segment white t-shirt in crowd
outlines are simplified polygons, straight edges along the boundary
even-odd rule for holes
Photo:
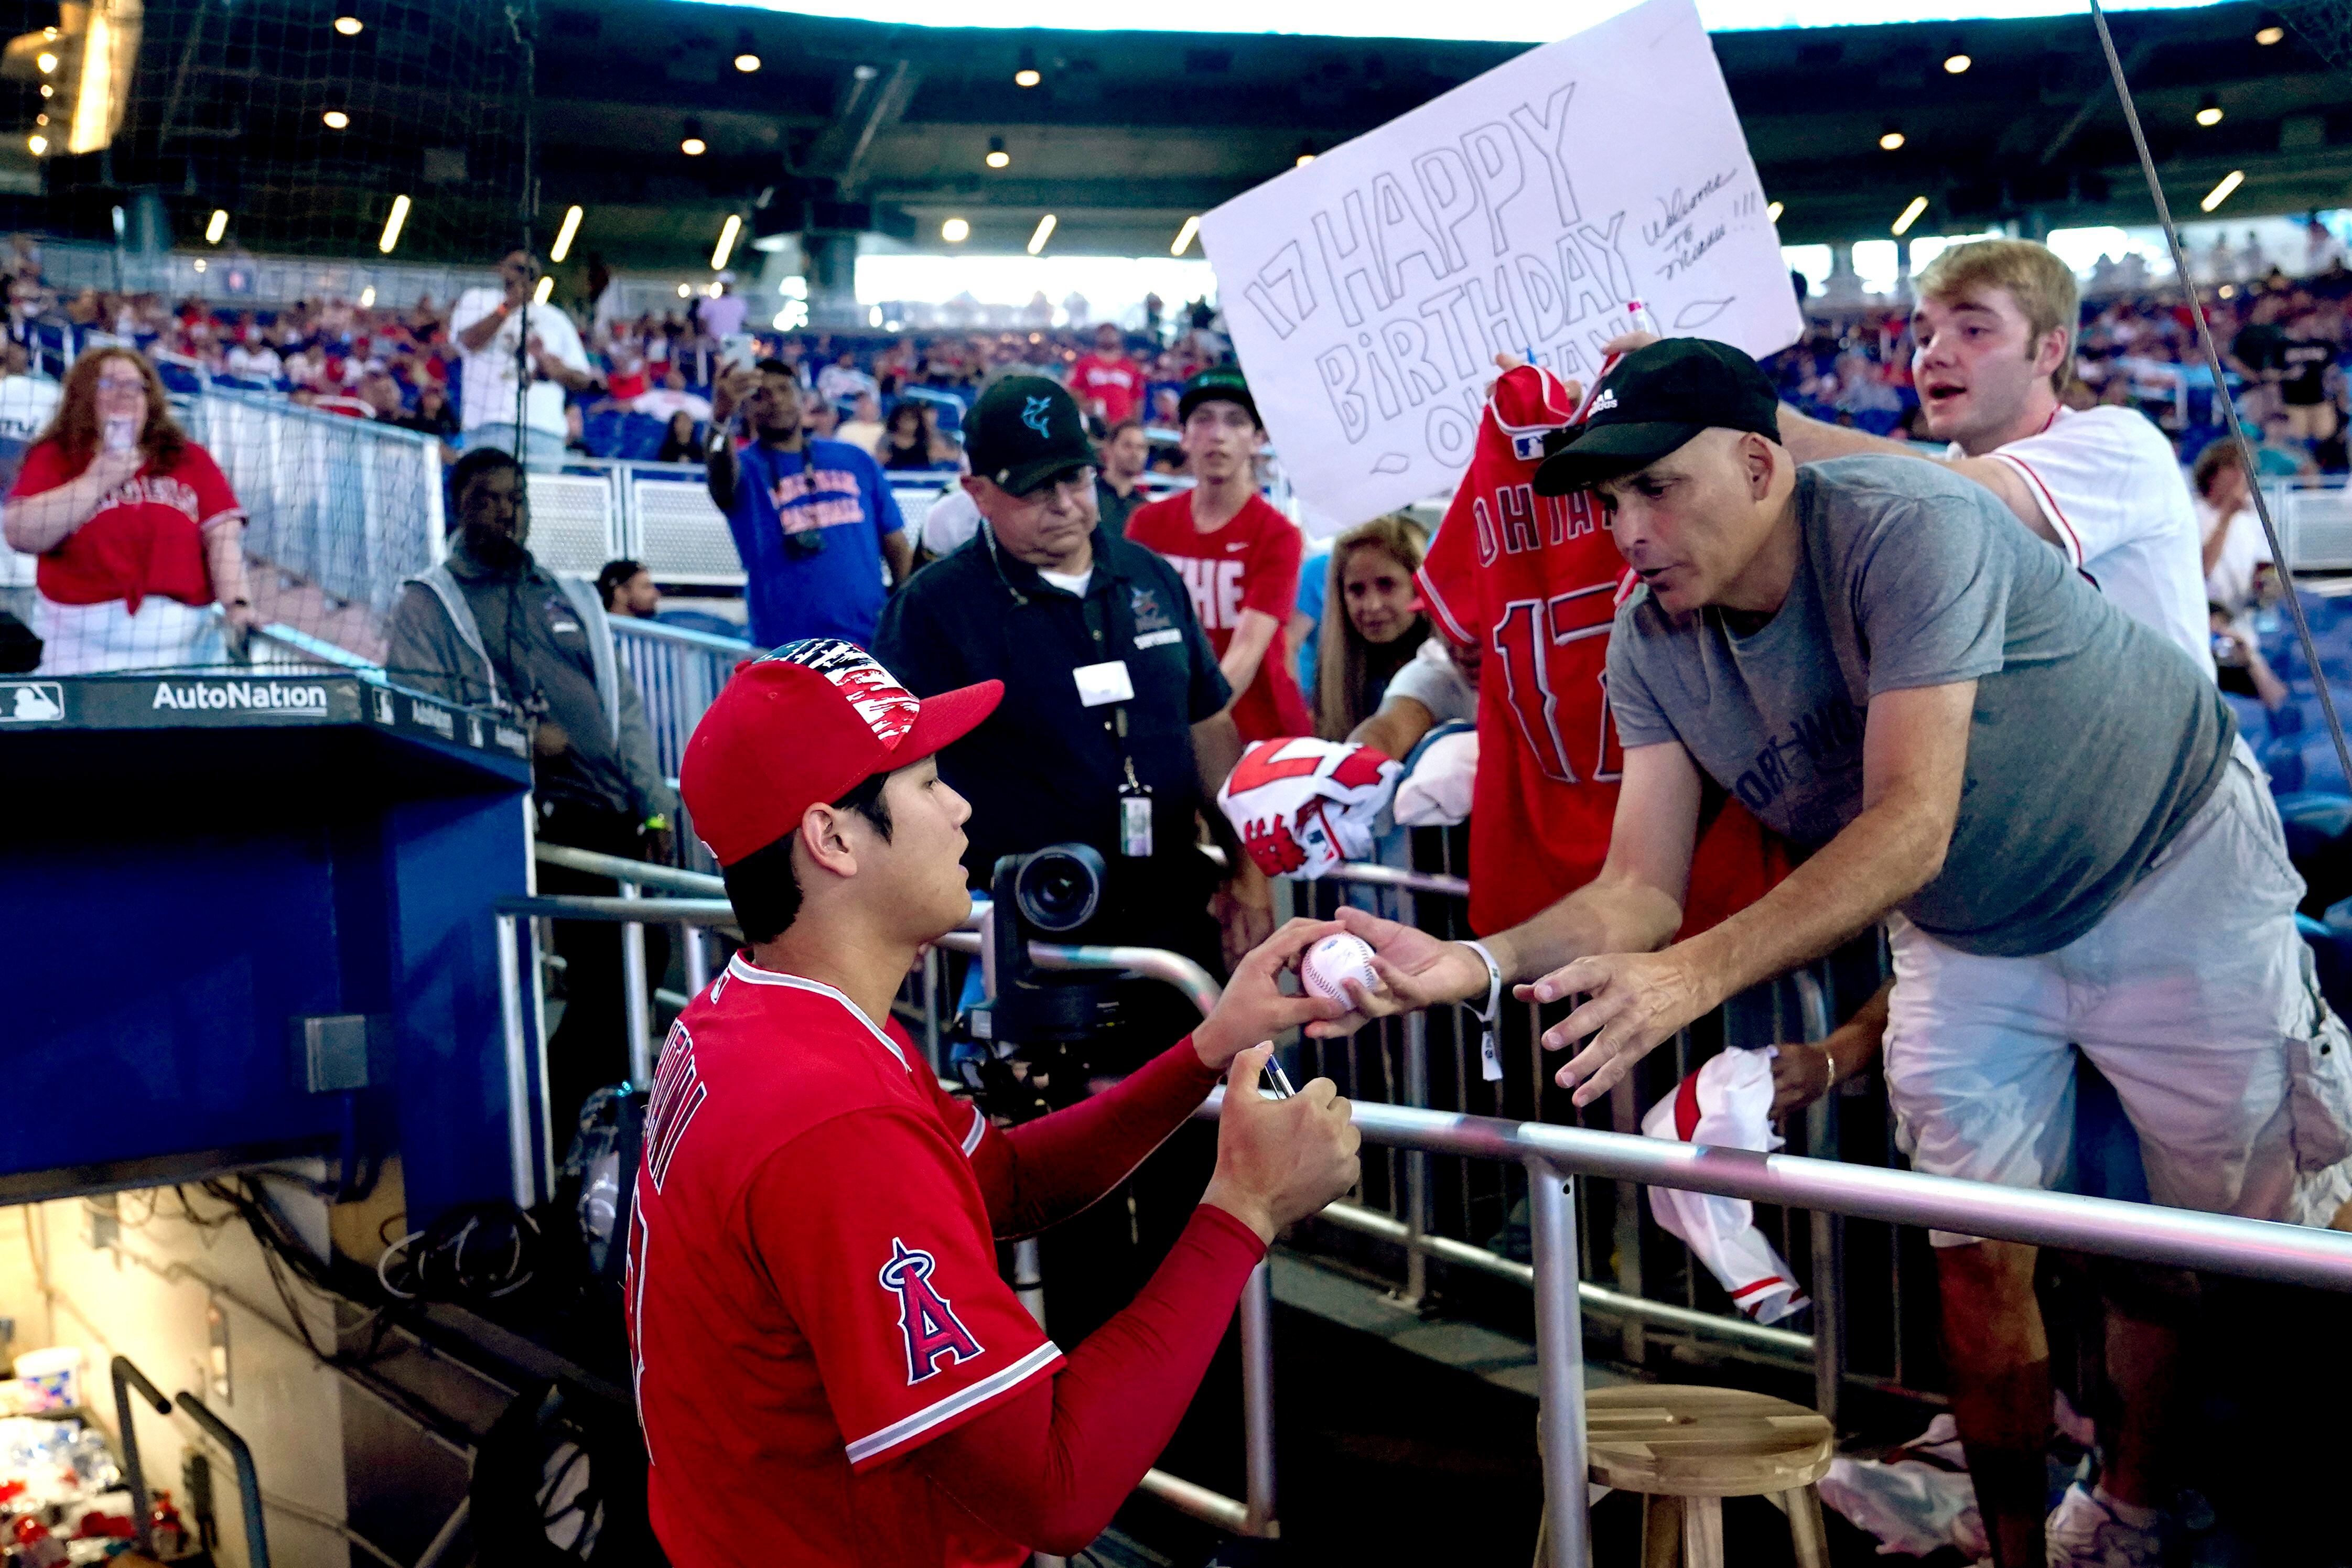
[[[971,497],[958,485],[933,504],[925,516],[920,531],[920,544],[933,557],[942,557],[961,547],[978,533],[982,516]]]
[[[1039,569],[1038,575],[1045,582],[1083,599],[1090,583],[1093,568],[1089,567],[1086,571],[1074,574],[1059,573]]]
[[[516,415],[516,349],[525,327],[560,363],[582,374],[592,368],[571,318],[554,305],[527,305],[509,315],[481,350],[467,351],[459,341],[462,368],[461,428],[469,431],[487,424],[511,424]],[[564,434],[564,389],[554,382],[535,378],[526,400],[526,424],[530,428]],[[466,290],[452,311],[448,329],[453,340],[496,311],[505,298],[501,287],[481,287]]]
[[[2201,537],[2209,537],[2217,527],[2228,529],[2222,547],[2205,580],[2207,597],[2235,615],[2252,607],[2254,598],[2254,584],[2258,568],[2273,559],[2259,520],[2251,506],[2242,507],[2226,519],[2220,519],[2201,498],[2195,502]]]
[[[229,350],[226,359],[226,372],[233,377],[275,382],[283,372],[283,362],[280,356],[264,342],[249,346],[241,342]]]
[[[698,423],[708,422],[713,413],[709,401],[687,391],[656,387],[638,396],[629,404],[633,412],[650,415],[666,421],[681,410],[690,414]]]
[[[705,330],[713,338],[723,339],[740,333],[747,310],[747,303],[742,296],[730,292],[719,296],[707,298],[697,307],[697,315]]]
[[[2214,672],[2201,568],[2201,538],[2189,487],[2170,443],[2153,423],[2134,410],[2105,405],[2083,412],[2060,408],[2042,432],[2011,442],[1989,454],[2022,476],[2071,563],[2085,572],[2119,608],[2175,641],[2209,676]],[[1966,455],[1954,444],[1951,456]]]

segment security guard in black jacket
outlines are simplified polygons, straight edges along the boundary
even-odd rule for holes
[[[1177,572],[1165,559],[1098,528],[1093,453],[1073,397],[1056,382],[1012,376],[983,393],[963,427],[972,472],[961,480],[984,518],[976,538],[918,571],[886,605],[873,652],[919,697],[993,677],[1006,693],[989,720],[940,754],[940,775],[972,804],[966,862],[975,886],[987,887],[998,857],[1073,841],[1093,845],[1109,871],[1103,911],[1066,940],[1170,948],[1220,974],[1271,931],[1270,887],[1234,841],[1213,798],[1242,750],[1228,708],[1232,695]],[[1066,1343],[1100,1325],[1128,1301],[1172,1244],[1214,1162],[1213,1139],[1197,1125],[1181,1130],[1134,1173],[1126,1191],[1041,1238],[1054,1331]],[[1186,1031],[1199,1016],[1169,987],[1143,982],[1121,988],[1122,1037],[1092,1063],[1096,1071],[1128,1071]],[[1198,847],[1204,818],[1241,873],[1221,891],[1217,866]],[[1193,1409],[1222,1436],[1238,1412]],[[1212,1373],[1203,1388],[1237,1388],[1238,1375]]]
[[[966,862],[976,887],[986,888],[997,858],[1072,840],[1094,845],[1110,870],[1104,910],[1076,939],[1170,948],[1222,970],[1216,902],[1228,952],[1245,952],[1265,935],[1270,895],[1263,879],[1236,849],[1227,858],[1244,871],[1221,892],[1218,869],[1199,849],[1196,813],[1222,838],[1229,833],[1213,798],[1241,749],[1227,707],[1232,697],[1177,571],[1162,559],[1097,527],[1093,453],[1074,399],[1056,382],[1012,376],[981,397],[964,427],[972,472],[961,481],[985,519],[974,539],[917,573],[887,605],[874,653],[918,696],[993,677],[1005,682],[1005,696],[988,722],[940,755],[940,774],[973,805]]]

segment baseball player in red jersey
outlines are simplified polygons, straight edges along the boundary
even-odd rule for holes
[[[1292,670],[1284,625],[1295,603],[1304,542],[1296,525],[1258,495],[1255,460],[1265,437],[1253,398],[1239,371],[1222,366],[1197,373],[1186,385],[1179,406],[1183,446],[1197,482],[1194,487],[1138,508],[1128,520],[1125,538],[1166,558],[1181,575],[1234,698],[1232,714],[1244,741],[1313,735],[1314,726]]]
[[[1469,920],[1474,930],[1491,934],[1524,921],[1598,874],[1608,850],[1622,760],[1604,690],[1607,647],[1625,565],[1587,496],[1539,497],[1531,481],[1546,455],[1546,438],[1580,417],[1574,389],[1544,369],[1510,361],[1491,392],[1469,466],[1417,575],[1424,601],[1448,641],[1479,654],[1479,752],[1470,822]],[[1766,892],[1786,872],[1785,853],[1738,803],[1726,800],[1704,834],[1695,860],[1685,932],[1702,930]]]
[[[994,681],[917,700],[860,649],[824,639],[792,644],[739,672],[695,730],[680,771],[692,821],[720,863],[747,946],[677,1020],[656,1070],[628,1232],[625,1288],[635,1391],[651,1458],[649,1507],[657,1538],[678,1568],[748,1563],[936,1568],[1017,1561],[1024,1547],[1068,1554],[1092,1540],[1157,1457],[1192,1396],[1247,1278],[1278,1228],[1318,1210],[1357,1180],[1357,1134],[1328,1080],[1276,1103],[1255,1092],[1273,1032],[1331,1014],[1340,1004],[1281,995],[1276,973],[1333,925],[1297,920],[1244,961],[1212,1018],[1109,1092],[1007,1133],[944,1092],[919,1058],[878,1022],[921,946],[962,924],[971,908],[961,856],[969,806],[939,779],[933,754],[984,719],[1002,695]],[[994,1241],[1050,1227],[1103,1196],[1190,1115],[1229,1065],[1247,1090],[1226,1099],[1216,1169],[1191,1225],[1128,1309],[1067,1352],[1048,1340],[997,1273]]]

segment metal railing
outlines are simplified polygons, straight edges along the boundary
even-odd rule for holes
[[[1617,1325],[1624,1360],[1641,1365],[1653,1331],[1813,1375],[1816,1408],[1834,1420],[1844,1388],[1853,1383],[1935,1401],[1940,1396],[1911,1385],[1906,1357],[1900,1239],[1889,1249],[1891,1311],[1884,1316],[1893,1350],[1887,1371],[1857,1372],[1850,1364],[1844,1227],[1832,1216],[1758,1215],[1813,1299],[1811,1333],[1753,1322],[1738,1312],[1684,1242],[1660,1226],[1638,1190],[1624,1185],[1584,1215],[1582,1308]],[[1525,1068],[1525,1077],[1483,1080],[1475,1044],[1482,1028],[1459,1003],[1372,1024],[1341,1042],[1304,1041],[1310,1071],[1334,1077],[1355,1101],[1538,1122],[1579,1114],[1549,1085],[1549,1066],[1534,1042],[1545,1025],[1540,1007],[1511,1004],[1498,1025],[1505,1060]],[[1518,1205],[1534,1201],[1515,1168],[1453,1160],[1441,1171],[1427,1151],[1396,1149],[1369,1167],[1359,1198],[1326,1209],[1323,1223],[1397,1248],[1402,1258],[1394,1294],[1406,1308],[1426,1311],[1434,1299],[1432,1262],[1532,1287],[1533,1268],[1510,1247]],[[1823,1038],[1832,1027],[1829,967],[1799,970],[1679,1033],[1669,1046],[1675,1081],[1699,1068],[1712,1051]],[[1322,884],[1369,890],[1381,914],[1442,934],[1467,929],[1461,914],[1468,885],[1462,877],[1353,862],[1326,873]],[[1786,1129],[1792,1149],[1822,1155],[1839,1148],[1841,1095],[1830,1094]],[[1591,1112],[1618,1133],[1638,1133],[1643,1104],[1632,1077]],[[1299,913],[1330,902],[1313,883],[1286,884]],[[1881,1156],[1894,1164],[1891,1138]]]
[[[659,770],[665,779],[677,779],[684,748],[697,724],[740,663],[760,652],[750,643],[645,620],[614,615],[608,619],[618,661],[632,675],[642,697]]]

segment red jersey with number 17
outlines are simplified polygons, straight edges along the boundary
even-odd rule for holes
[[[1417,575],[1425,603],[1453,643],[1479,651],[1478,764],[1470,820],[1469,924],[1483,935],[1516,925],[1595,877],[1607,854],[1622,770],[1622,752],[1605,695],[1606,654],[1624,565],[1589,495],[1537,496],[1531,481],[1545,455],[1542,437],[1578,417],[1565,384],[1547,370],[1528,365],[1503,373],[1490,396],[1469,466]],[[1785,853],[1735,802],[1725,805],[1701,836],[1685,910],[1685,934],[1702,929],[1759,896],[1786,873]]]

